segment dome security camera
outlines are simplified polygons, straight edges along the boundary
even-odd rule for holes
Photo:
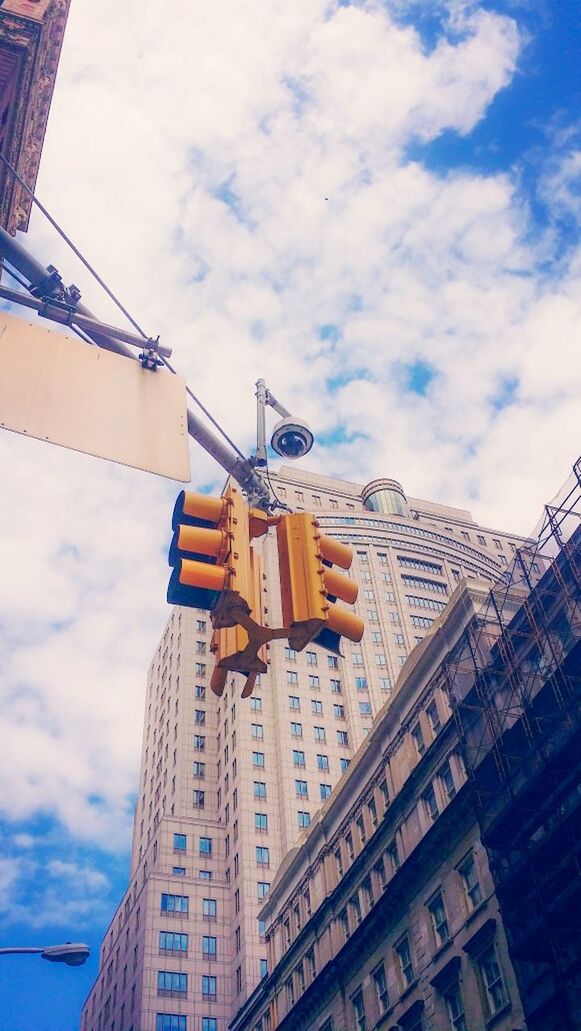
[[[274,451],[283,458],[292,459],[300,458],[307,454],[313,446],[314,438],[312,431],[304,421],[290,416],[283,418],[275,425],[271,441],[271,445]]]

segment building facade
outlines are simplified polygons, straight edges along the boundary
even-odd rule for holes
[[[32,190],[35,186],[65,28],[71,0],[4,0],[0,7],[0,151]],[[4,164],[0,161],[0,225],[13,235],[17,230],[26,231],[33,201]]]
[[[314,646],[298,654],[276,641],[268,649],[268,669],[249,700],[241,700],[238,678],[231,677],[220,700],[209,691],[211,624],[207,613],[175,607],[149,668],[139,793],[135,816],[130,885],[103,940],[99,976],[82,1012],[82,1031],[223,1031],[268,970],[264,920],[258,915],[281,861],[304,835],[371,731],[375,716],[396,697],[395,684],[409,655],[438,620],[461,580],[493,582],[508,567],[521,539],[476,525],[468,512],[409,498],[395,481],[381,479],[366,487],[285,468],[271,477],[274,490],[292,509],[316,512],[324,532],[350,544],[356,554],[352,574],[361,586],[356,609],[367,623],[361,645],[346,644],[343,659]],[[272,533],[263,541],[269,623],[278,626],[281,618],[276,542]]]
[[[581,870],[579,865],[581,737],[581,468],[579,464],[567,504],[551,512],[535,546],[522,549],[511,569],[493,586],[465,582],[456,589],[444,614],[406,664],[391,705],[385,708],[342,782],[316,818],[307,838],[285,858],[260,915],[267,927],[269,973],[231,1022],[230,1031],[371,1031],[375,1029],[430,1031],[499,1028],[508,1031],[577,1031],[581,1026]],[[535,565],[545,569],[540,582],[533,575]]]

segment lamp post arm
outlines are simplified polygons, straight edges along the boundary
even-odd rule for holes
[[[43,948],[31,947],[8,947],[4,948],[0,948],[0,955],[17,954],[39,954],[43,952]]]

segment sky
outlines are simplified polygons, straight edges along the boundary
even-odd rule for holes
[[[172,5],[73,0],[37,185],[39,197],[149,334],[173,347],[173,363],[246,454],[254,447],[254,383],[259,376],[291,411],[309,420],[318,442],[302,466],[364,483],[379,475],[397,478],[410,495],[469,508],[481,524],[526,534],[579,455],[581,253],[578,242],[581,193],[579,10],[577,0],[269,0],[175,1]],[[176,483],[5,432],[0,437],[3,509],[0,592],[0,940],[8,946],[84,939],[94,950],[90,963],[76,971],[33,958],[5,958],[0,973],[4,1031],[72,1031],[97,969],[98,942],[126,885],[147,668],[166,620],[167,551]],[[25,246],[82,288],[83,301],[103,319],[124,322],[42,217],[34,213]],[[192,444],[192,487],[220,491],[225,476],[200,448]]]

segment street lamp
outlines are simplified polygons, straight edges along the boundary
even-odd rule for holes
[[[68,943],[58,945],[43,947],[16,947],[0,948],[0,955],[15,954],[40,954],[42,958],[46,959],[52,962],[61,962],[71,966],[79,966],[85,963],[90,954],[90,949],[85,943],[76,943],[66,942]]]

